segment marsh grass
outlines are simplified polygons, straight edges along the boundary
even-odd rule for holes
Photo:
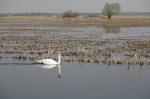
[[[136,63],[141,65],[147,63],[142,59],[147,58],[149,61],[150,57],[149,54],[145,55],[147,54],[145,53],[150,53],[150,41],[140,41],[134,40],[126,41],[127,46],[123,47],[121,45],[117,45],[121,42],[120,41],[108,40],[98,40],[100,41],[95,40],[91,40],[77,38],[73,40],[72,38],[67,38],[67,40],[62,38],[60,39],[55,39],[52,37],[47,37],[41,36],[40,38],[37,36],[32,36],[34,37],[18,39],[18,41],[17,45],[15,44],[9,43],[11,42],[15,42],[15,41],[14,37],[5,37],[8,39],[3,39],[3,45],[1,41],[0,45],[1,44],[0,48],[1,50],[0,56],[3,57],[10,57],[18,59],[36,59],[43,58],[47,57],[48,51],[49,49],[50,57],[52,58],[56,58],[57,60],[57,50],[60,49],[62,55],[63,61],[69,61],[90,62],[101,63],[110,64],[108,63],[117,64],[124,64],[128,63],[128,60],[132,60],[132,59],[136,53],[139,57],[140,57]],[[92,46],[107,46],[105,45],[110,45],[110,46],[103,48],[96,48]],[[120,58],[118,55],[120,54],[124,55],[122,57],[124,58]],[[129,63],[133,63],[135,62],[131,62]],[[118,56],[114,56],[114,55],[116,55]]]
[[[62,55],[63,61],[68,61],[91,62],[100,63],[111,64],[109,63],[115,64],[119,64],[134,63],[129,61],[131,60],[132,61],[135,54],[139,55],[139,59],[140,61],[136,63],[142,65],[142,61],[145,65],[146,61],[141,59],[147,58],[145,59],[150,60],[150,54],[146,54],[150,52],[150,40],[133,40],[135,39],[127,40],[108,40],[110,39],[99,40],[91,38],[83,37],[77,36],[79,37],[75,37],[57,34],[58,31],[54,31],[54,35],[44,33],[47,32],[51,32],[51,30],[49,31],[45,31],[41,29],[42,30],[35,31],[31,28],[29,27],[39,26],[37,27],[46,26],[53,26],[55,25],[58,29],[61,25],[64,30],[68,27],[96,26],[116,27],[125,26],[149,26],[150,24],[150,17],[145,17],[139,16],[135,17],[113,16],[111,20],[110,21],[106,18],[102,16],[103,17],[88,17],[66,18],[62,18],[39,16],[10,16],[6,17],[0,17],[0,20],[4,21],[9,21],[9,24],[5,24],[6,29],[0,29],[2,32],[1,31],[0,42],[0,56],[1,58],[6,57],[10,57],[20,59],[39,59],[47,57],[48,50],[49,50],[51,54],[50,58],[56,58],[57,60],[57,50],[60,49]],[[126,60],[114,59],[113,55],[116,55],[117,58],[121,53],[122,57]],[[24,27],[25,25],[28,29],[25,31],[21,28],[26,28]],[[124,42],[125,46],[120,45],[120,42]],[[27,21],[29,23],[24,24],[24,20],[25,22]],[[20,22],[18,23],[12,23],[14,22]],[[29,33],[29,35],[23,35],[26,34]],[[19,25],[20,27],[17,26]],[[149,62],[148,60],[147,63]]]
[[[0,20],[14,20],[18,21],[23,20],[21,21],[25,20],[31,22],[29,21],[34,22],[48,22],[48,24],[52,24],[51,23],[60,26],[58,25],[62,25],[62,24],[62,23],[66,23],[68,24],[63,24],[64,25],[70,25],[67,23],[69,23],[73,24],[72,23],[78,26],[80,26],[85,25],[83,26],[89,25],[93,25],[97,24],[101,26],[111,26],[109,27],[115,26],[119,27],[124,26],[150,26],[150,16],[113,16],[110,21],[105,17],[104,16],[92,17],[85,17],[69,18],[54,17],[40,16],[4,16],[6,17],[2,16],[1,15]]]

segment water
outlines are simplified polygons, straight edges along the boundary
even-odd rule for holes
[[[51,37],[52,36],[58,36],[71,37],[69,36],[76,37],[91,37],[95,39],[150,39],[150,28],[149,26],[145,27],[105,27],[95,24],[96,25],[86,26],[81,26],[73,24],[71,25],[64,25],[64,23],[54,23],[48,22],[42,21],[44,22],[39,21],[19,20],[0,20],[0,31],[3,36],[16,36],[16,32],[18,36],[28,36],[43,35]]]
[[[0,99],[150,99],[150,64],[145,64],[142,66],[137,65],[133,65],[129,66],[125,64],[119,65],[95,64],[91,63],[87,64],[73,63],[62,63],[61,68],[57,66],[48,67],[43,65],[35,64],[35,61],[29,60],[20,60],[18,61],[14,60],[9,59],[5,60],[0,60]],[[74,26],[70,27],[62,26],[51,26],[39,25],[39,23],[22,22],[18,22],[14,23],[14,27],[10,27],[13,22],[8,22],[8,23],[4,21],[0,23],[0,28],[1,36],[7,37],[11,36],[12,37],[16,36],[16,34],[20,37],[26,36],[33,37],[31,36],[41,35],[50,38],[57,36],[61,37],[65,39],[71,39],[75,37],[86,39],[85,37],[94,38],[95,40],[108,39],[115,39],[113,40],[122,39],[135,39],[146,40],[144,39],[150,40],[150,27],[111,27],[113,28],[94,26],[80,27]],[[103,46],[104,45],[97,47],[106,47],[110,46],[110,44]],[[13,43],[8,43],[8,45],[13,45]],[[7,50],[2,48],[1,50]],[[121,42],[122,46],[124,44]]]
[[[0,70],[0,99],[101,99],[149,99],[150,97],[150,81],[149,77],[150,73],[150,67],[149,65],[145,66],[140,66],[136,65],[132,66],[120,65],[116,65],[92,64],[69,63],[63,63],[61,66],[61,73],[59,74],[59,70],[58,66],[51,68],[52,69],[43,68],[42,69],[43,65],[29,63],[25,64],[22,64],[17,61],[12,61],[15,63],[3,63],[3,65],[1,61]],[[60,76],[58,76],[61,75],[61,79]]]

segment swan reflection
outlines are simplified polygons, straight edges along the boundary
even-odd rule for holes
[[[42,65],[40,66],[41,68],[49,70],[53,68],[58,67],[58,78],[61,78],[61,65],[57,64],[52,64],[50,65]]]

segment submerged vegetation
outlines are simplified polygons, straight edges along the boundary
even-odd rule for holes
[[[101,63],[112,64],[137,64],[141,65],[145,63],[149,63],[150,61],[150,54],[146,54],[150,52],[150,41],[148,40],[142,40],[144,41],[136,40],[98,40],[90,38],[89,39],[85,37],[84,38],[76,37],[73,38],[68,36],[69,37],[60,36],[56,38],[54,37],[56,36],[51,36],[45,35],[47,36],[42,36],[43,34],[38,35],[40,36],[37,35],[29,37],[27,36],[1,36],[1,40],[0,47],[1,50],[0,55],[1,57],[6,58],[10,57],[18,59],[38,59],[42,58],[49,57],[56,59],[57,59],[57,50],[59,49],[61,50],[62,58],[63,61],[68,61],[89,62]],[[33,40],[31,42],[30,38],[31,39]]]
[[[62,61],[70,61],[99,63],[112,64],[137,64],[141,65],[145,64],[149,64],[150,60],[150,55],[146,53],[150,53],[150,39],[135,39],[131,38],[121,39],[122,38],[114,39],[105,39],[103,38],[99,39],[98,37],[102,35],[105,30],[107,32],[111,31],[104,28],[105,27],[110,27],[116,25],[115,27],[120,27],[120,26],[127,25],[126,21],[129,25],[138,26],[149,26],[150,22],[150,18],[146,17],[146,18],[137,17],[137,19],[130,17],[130,21],[127,17],[113,17],[109,23],[105,23],[107,19],[103,18],[100,20],[94,17],[90,18],[76,18],[75,20],[69,19],[66,20],[62,18],[55,18],[45,17],[45,19],[40,17],[36,17],[36,20],[22,20],[18,19],[16,20],[7,20],[2,19],[0,31],[1,36],[0,37],[0,58],[4,58],[27,59],[32,60],[44,58],[49,58],[57,59],[57,50],[60,49],[62,56]],[[120,24],[117,26],[119,24],[114,20],[118,20]],[[104,31],[99,31],[102,27]],[[97,28],[97,30],[93,30],[93,28]],[[115,32],[121,31],[117,29]],[[86,31],[86,35],[81,33],[83,33]],[[129,24],[130,22],[135,24]],[[88,29],[86,30],[84,32],[84,29]],[[115,23],[117,24],[112,24]]]

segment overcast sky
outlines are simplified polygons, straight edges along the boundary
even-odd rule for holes
[[[81,12],[101,12],[103,7],[105,6],[103,5],[107,2],[109,3],[116,2],[120,4],[122,9],[120,10],[123,12],[150,12],[150,0],[0,0],[0,13],[8,13],[25,12],[47,12],[51,13],[56,12],[62,12],[66,10],[71,10]]]

